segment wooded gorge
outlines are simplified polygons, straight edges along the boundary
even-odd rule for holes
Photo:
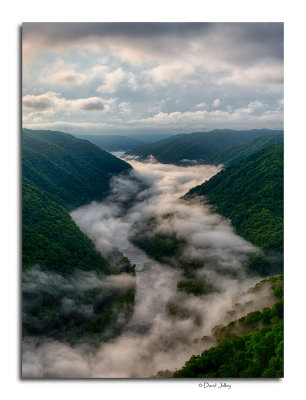
[[[158,141],[146,146],[173,152],[172,157],[164,165],[166,154],[148,162],[145,157],[128,163],[111,155],[89,142],[60,132],[23,130],[22,232],[23,236],[23,369],[25,377],[38,377],[33,371],[38,365],[41,377],[202,377],[279,377],[283,376],[283,215],[283,133],[265,130],[240,132],[227,130],[176,136]],[[53,350],[62,348],[62,355],[70,354],[69,359],[79,358],[73,367],[68,363],[64,369],[54,369],[50,355]],[[89,347],[96,360],[94,369],[86,353],[82,349],[83,344]],[[187,145],[188,141],[197,147],[197,154]],[[196,157],[196,163],[182,161]]]

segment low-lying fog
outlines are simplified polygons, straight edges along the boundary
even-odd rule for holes
[[[198,354],[204,350],[204,345],[195,340],[211,333],[211,329],[216,325],[228,323],[231,319],[228,313],[239,301],[240,305],[238,317],[244,315],[248,312],[270,305],[271,300],[267,293],[244,293],[260,279],[246,277],[245,266],[249,254],[257,251],[254,246],[235,234],[229,221],[212,212],[211,208],[197,201],[187,202],[179,198],[191,188],[208,179],[219,171],[218,167],[207,165],[182,167],[154,162],[144,163],[129,161],[134,169],[129,175],[117,176],[112,180],[112,193],[106,200],[100,203],[94,202],[71,213],[73,219],[81,229],[85,233],[94,241],[98,249],[106,256],[115,246],[136,265],[136,293],[134,314],[125,330],[120,336],[108,343],[101,343],[100,348],[94,350],[85,345],[72,347],[66,344],[52,341],[45,341],[39,345],[28,337],[23,343],[23,377],[101,377],[110,378],[151,377],[161,370],[178,370],[194,354]],[[177,291],[176,284],[181,278],[181,271],[165,263],[159,263],[151,259],[141,250],[132,245],[129,240],[138,228],[145,229],[148,218],[153,216],[159,221],[155,233],[174,234],[186,242],[184,257],[205,261],[205,267],[197,271],[198,276],[203,278],[215,288],[215,292],[204,296],[196,296]],[[176,318],[167,312],[168,301],[188,310],[188,317]],[[161,217],[169,214],[173,217],[166,219]]]

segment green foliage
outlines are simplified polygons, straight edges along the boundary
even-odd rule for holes
[[[205,351],[200,356],[193,356],[185,365],[181,370],[175,372],[173,378],[244,378],[267,377],[279,378],[283,376],[283,321],[279,322],[252,333],[245,334],[241,337],[234,335],[226,338],[217,346]]]
[[[133,308],[135,287],[121,291],[107,284],[106,278],[103,274],[90,272],[81,272],[77,271],[73,274],[64,276],[60,274],[43,270],[37,267],[33,267],[23,273],[23,336],[46,336],[57,340],[66,341],[72,344],[85,341],[97,346],[101,340],[107,340],[119,334],[131,315]]]
[[[197,132],[189,134],[184,134],[176,135],[160,141],[146,145],[137,147],[127,152],[126,155],[136,155],[143,159],[147,158],[148,156],[152,155],[160,162],[181,165],[187,165],[191,163],[195,160],[202,163],[218,164],[221,161],[215,161],[216,156],[220,153],[223,153],[231,148],[245,143],[260,137],[276,134],[282,134],[282,131],[260,130],[237,131],[225,129],[223,130],[216,130],[209,132]]]
[[[34,131],[23,129],[22,136],[22,152],[23,178],[26,178],[28,182],[35,185],[48,194],[51,199],[57,202],[63,207],[69,210],[85,204],[93,200],[100,200],[105,197],[109,189],[109,182],[113,174],[131,170],[131,166],[125,162],[104,151],[91,143],[60,132],[46,131]]]
[[[214,331],[214,335],[217,339],[218,344],[196,356],[192,356],[185,364],[182,369],[175,372],[173,377],[178,378],[248,378],[265,377],[278,378],[283,377],[283,302],[283,289],[282,285],[283,281],[283,277],[275,277],[260,282],[253,290],[259,290],[261,286],[268,283],[272,285],[272,289],[280,300],[271,308],[266,308],[262,311],[251,312],[237,321],[232,321],[227,327],[217,328]],[[244,332],[240,337],[233,332]]]
[[[283,251],[283,144],[274,144],[263,149],[230,166],[213,177],[208,181],[190,190],[188,195],[197,194],[195,195],[205,196],[210,203],[216,206],[216,211],[226,217],[231,219],[233,225],[236,229],[237,233],[261,248],[282,253]]]
[[[213,289],[203,281],[201,281],[197,279],[184,279],[186,280],[182,280],[178,281],[177,285],[177,289],[180,291],[184,291],[189,294],[198,295],[202,295],[210,293]]]
[[[67,212],[57,204],[49,199],[49,197],[36,187],[27,183],[23,183],[22,221],[23,249],[22,253],[23,259],[23,267],[25,270],[34,264],[38,264],[49,270],[61,272],[66,274],[72,272],[76,269],[83,270],[91,270],[102,271],[107,274],[110,273],[110,265],[96,250],[91,240],[85,236],[75,224]]]
[[[93,200],[101,199],[106,196],[110,180],[114,173],[128,171],[131,167],[126,163],[107,153],[88,142],[60,132],[23,130],[22,230],[23,264],[23,335],[46,336],[59,340],[68,341],[73,344],[84,340],[94,344],[118,334],[132,313],[134,300],[134,289],[120,291],[107,284],[107,275],[125,272],[135,276],[135,270],[128,260],[116,250],[107,260],[96,250],[92,241],[80,231],[69,215],[68,210]],[[98,282],[100,286],[94,288],[92,282]],[[79,282],[80,276],[84,281]]]
[[[217,154],[213,160],[213,164],[223,164],[227,166],[231,165],[247,156],[252,154],[272,144],[277,143],[283,143],[284,139],[283,134],[274,134],[272,135],[262,136],[248,142],[239,146],[235,146],[231,148],[225,152]]]
[[[136,236],[132,238],[133,243],[142,249],[151,257],[159,261],[165,261],[170,258],[179,256],[181,254],[182,250],[183,243],[181,241],[177,240],[175,236],[169,236],[160,234],[152,236],[147,236],[143,233],[141,233]]]

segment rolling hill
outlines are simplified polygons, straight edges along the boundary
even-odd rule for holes
[[[178,165],[191,165],[197,163],[204,163],[213,164],[215,158],[219,153],[223,153],[233,147],[244,144],[250,141],[263,136],[278,134],[282,134],[282,131],[275,131],[263,129],[259,130],[255,130],[239,131],[223,129],[224,130],[216,130],[209,132],[197,132],[189,134],[183,134],[172,136],[166,139],[150,144],[138,147],[125,153],[126,156],[138,156],[142,161],[152,154],[159,162],[166,163],[170,163]]]

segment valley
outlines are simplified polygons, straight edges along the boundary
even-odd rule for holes
[[[272,330],[275,334],[275,345],[261,366],[246,370],[242,368],[228,370],[229,366],[207,367],[207,376],[281,376],[282,370],[279,363],[274,367],[272,357],[281,357],[280,337],[282,316],[280,303],[282,279],[261,281],[263,277],[282,274],[281,256],[282,248],[262,236],[261,232],[282,240],[279,232],[268,227],[278,225],[265,217],[262,228],[258,225],[261,219],[248,209],[255,205],[267,216],[264,206],[269,206],[281,223],[282,144],[271,144],[222,170],[220,166],[206,164],[186,166],[160,163],[151,157],[143,161],[129,159],[129,164],[113,156],[114,165],[126,166],[126,171],[102,172],[108,180],[103,198],[93,197],[84,186],[84,193],[92,197],[92,202],[77,208],[68,205],[79,200],[73,196],[60,198],[67,188],[49,192],[45,183],[49,178],[50,169],[33,174],[36,159],[32,149],[25,153],[23,213],[24,233],[23,312],[23,377],[94,378],[150,378],[189,377],[195,354],[211,357],[206,351],[227,345],[235,351],[237,334],[248,342],[248,334],[253,332],[261,338]],[[74,159],[67,161],[65,143],[70,137],[58,135],[56,147],[49,154],[49,163],[60,165],[61,175],[57,172],[57,187],[61,185]],[[88,151],[95,151],[97,163],[104,153],[88,146],[88,142],[81,140],[78,144],[79,156],[86,160]],[[243,219],[250,232],[257,236],[248,236],[238,224],[234,216],[243,214],[242,203],[253,219]],[[245,185],[254,184],[254,194],[248,186],[246,198],[243,194]],[[192,367],[196,377],[202,374],[198,367]],[[226,214],[227,208],[234,214]],[[58,149],[58,143],[65,148]]]

